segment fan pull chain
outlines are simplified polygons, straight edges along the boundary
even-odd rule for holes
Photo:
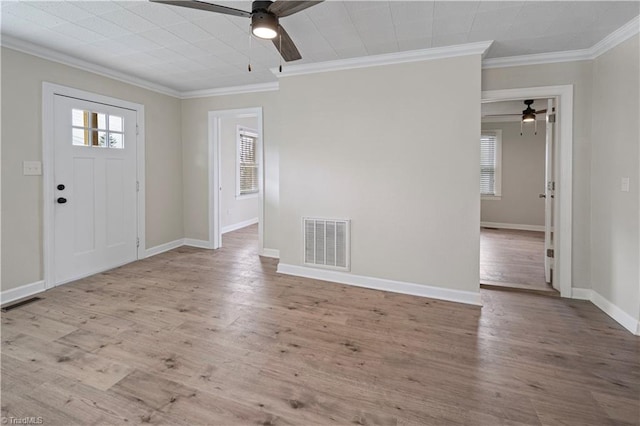
[[[279,32],[279,45],[280,60],[279,71],[281,74],[282,70],[282,34],[280,30]]]
[[[522,137],[523,133],[523,121],[522,119],[520,120],[521,126],[521,130],[520,134]]]
[[[534,135],[537,135],[537,124],[538,120],[534,118]]]
[[[252,45],[252,41],[251,26],[250,24],[249,39],[249,45],[248,62],[249,60],[248,67],[248,72],[250,72],[252,71],[251,64],[251,57]]]

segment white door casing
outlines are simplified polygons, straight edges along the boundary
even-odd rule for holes
[[[553,160],[555,147],[554,145],[555,131],[554,124],[557,118],[554,106],[554,99],[548,99],[546,118],[545,153],[545,180],[544,185],[545,207],[545,226],[544,255],[545,281],[552,284],[555,289],[559,290],[558,284],[552,278],[554,244],[553,241],[553,206],[555,199],[555,192],[554,171],[555,165]]]
[[[47,288],[109,269],[145,256],[144,106],[126,101],[51,83],[44,82],[42,111],[43,123],[43,192],[44,198],[43,233],[44,281]],[[121,130],[117,118],[112,121],[112,134],[101,132],[97,134],[98,145],[105,145],[104,140],[113,147],[85,146],[73,146],[73,138],[87,141],[89,128],[73,127],[72,114],[73,109],[82,116],[82,111],[89,111],[123,118]],[[67,203],[59,203],[58,198],[65,198]],[[58,185],[66,185],[63,190],[58,190]],[[123,141],[122,149],[118,149],[122,137]],[[100,127],[104,128],[104,115]],[[97,142],[92,138],[91,146]]]

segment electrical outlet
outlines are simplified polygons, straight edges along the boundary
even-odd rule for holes
[[[24,161],[23,164],[23,175],[28,176],[33,176],[42,175],[42,163],[39,161]]]
[[[621,180],[621,189],[619,189],[623,192],[629,192],[630,190],[630,178],[628,177],[622,177]]]

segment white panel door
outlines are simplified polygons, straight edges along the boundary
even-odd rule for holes
[[[54,209],[55,269],[55,285],[106,270],[137,259],[137,229],[136,210],[137,192],[136,169],[136,111],[57,95],[54,101],[54,180],[55,205]]]
[[[545,166],[545,190],[544,194],[545,200],[545,242],[544,246],[545,250],[544,257],[545,277],[545,281],[552,284],[555,289],[559,290],[558,285],[554,282],[552,274],[554,257],[553,210],[553,205],[555,197],[554,166],[553,162],[554,158],[554,125],[556,118],[554,106],[554,100],[550,99],[548,101],[546,117],[546,143]]]

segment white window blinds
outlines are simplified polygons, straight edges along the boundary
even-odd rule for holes
[[[238,165],[239,169],[238,176],[238,189],[239,195],[244,195],[258,192],[259,188],[258,175],[259,166],[257,160],[257,135],[243,129],[239,129],[238,148]]]
[[[480,195],[486,199],[493,198],[499,198],[502,194],[502,130],[498,129],[497,130],[483,131],[480,137]]]
[[[480,189],[481,195],[498,195],[496,192],[496,179],[498,139],[495,133],[484,133],[481,135],[480,160],[480,166],[481,170],[480,177]]]

